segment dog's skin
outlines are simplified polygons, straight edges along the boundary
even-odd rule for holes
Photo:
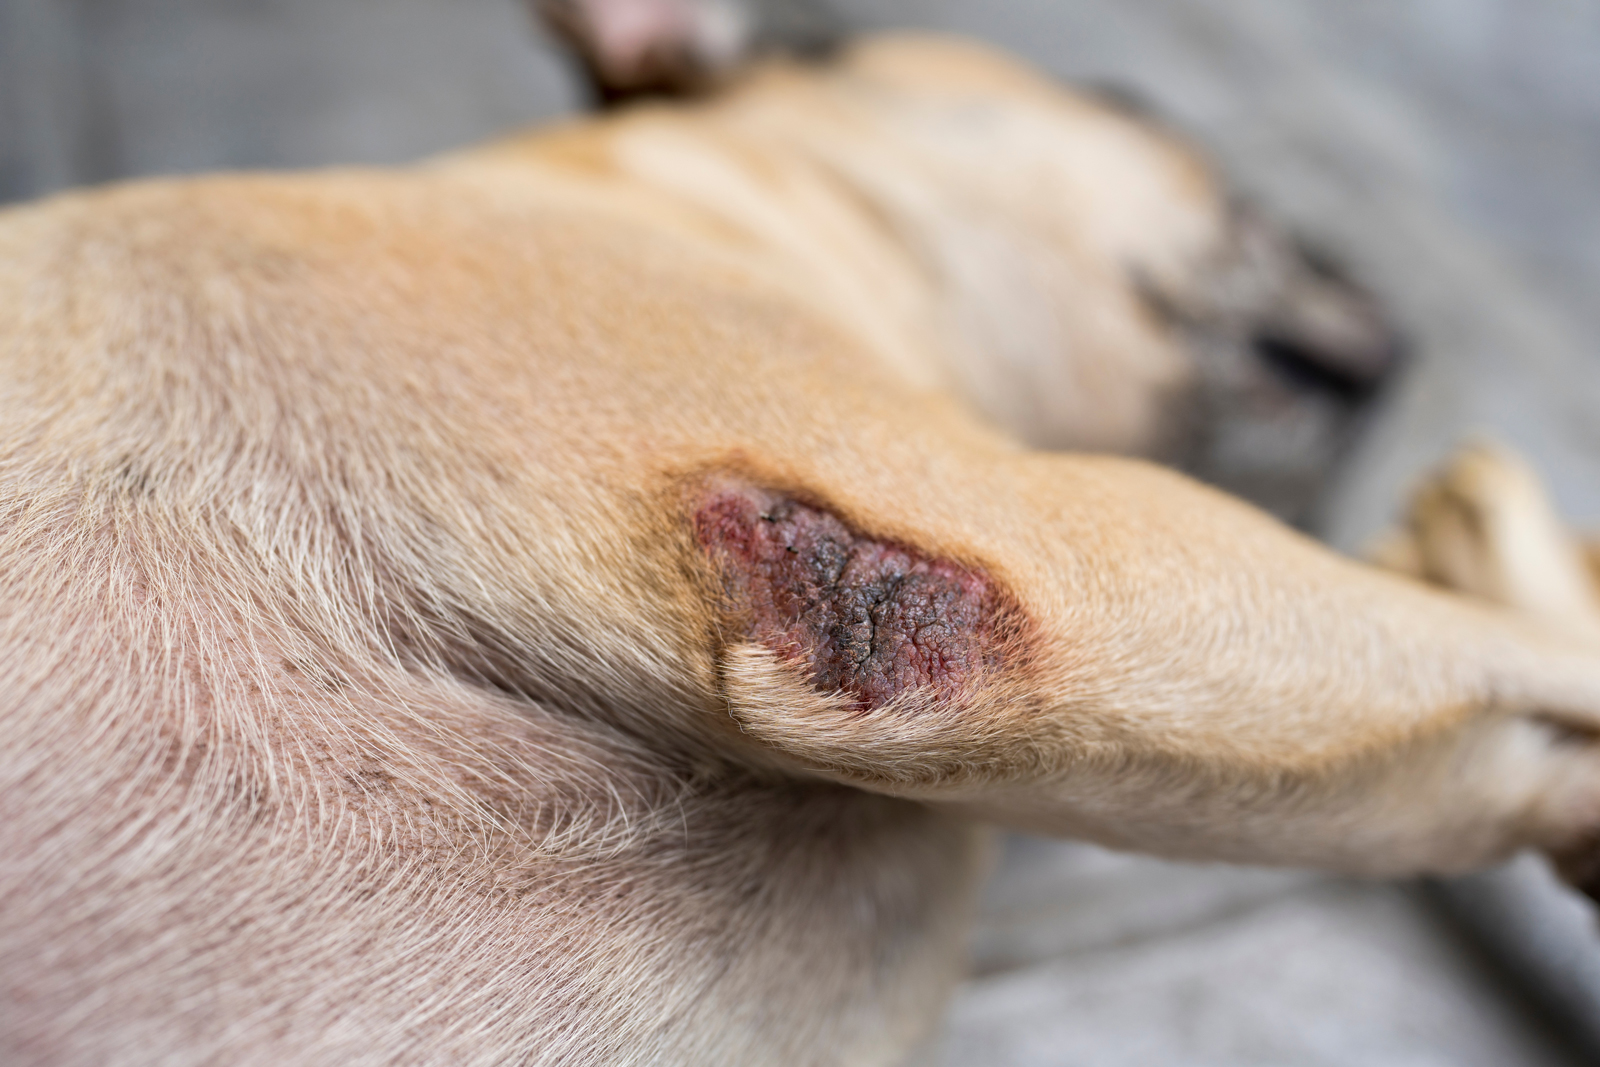
[[[530,0],[532,8],[555,37],[567,44],[582,67],[595,99],[605,104],[649,96],[678,96],[712,91],[737,77],[762,55],[823,56],[837,49],[846,38],[846,23],[822,0]]]
[[[156,182],[66,196],[0,216],[0,971],[6,983],[0,1050],[7,1063],[892,1063],[923,1034],[959,972],[963,931],[987,850],[975,819],[1182,857],[1302,864],[1373,875],[1466,870],[1528,845],[1578,857],[1600,825],[1600,645],[1585,623],[1505,583],[1477,602],[1338,558],[1250,507],[1140,460],[1036,451],[1030,445],[1159,452],[1173,405],[1198,375],[1184,340],[1143,302],[1196,307],[1239,241],[1226,201],[1196,159],[1145,124],[1080,100],[989,52],[948,42],[892,38],[858,44],[823,72],[771,66],[699,107],[632,110],[407,170]],[[1421,518],[1394,553],[1435,578],[1497,567],[1499,548],[1434,554]]]

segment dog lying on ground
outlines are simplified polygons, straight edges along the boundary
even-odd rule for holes
[[[1141,460],[1043,449],[1162,455],[1194,438],[1173,420],[1211,387],[1270,399],[1283,350],[1345,382],[1369,383],[1386,351],[1360,301],[1237,212],[1191,153],[1146,123],[1066,92],[1007,60],[955,42],[891,37],[858,43],[821,69],[767,65],[696,105],[633,108],[405,170],[153,182],[69,195],[0,216],[0,971],[7,985],[0,1045],[10,1063],[890,1063],[922,1036],[954,981],[991,823],[1172,856],[1297,864],[1375,875],[1471,869],[1529,845],[1561,855],[1579,878],[1600,818],[1600,608],[1572,541],[1513,462],[1476,452],[1443,477],[1387,552],[1395,565],[1502,601],[1475,600],[1338,558],[1246,504]]]

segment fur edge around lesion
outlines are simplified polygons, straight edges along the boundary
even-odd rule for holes
[[[1027,734],[1004,709],[1013,702],[1004,699],[1002,680],[989,680],[952,702],[930,686],[906,691],[882,706],[862,710],[847,693],[818,691],[799,663],[786,661],[769,648],[751,641],[728,645],[720,659],[722,681],[730,715],[744,735],[764,747],[786,768],[889,793],[1008,778],[1040,763]]]

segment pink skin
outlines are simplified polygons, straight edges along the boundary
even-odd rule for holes
[[[908,691],[932,689],[940,700],[955,700],[973,678],[1000,668],[1021,615],[989,578],[952,560],[931,558],[907,546],[863,536],[829,513],[776,494],[754,491],[721,491],[711,496],[695,513],[695,533],[701,545],[719,566],[737,612],[744,617],[747,634],[788,661],[802,663],[818,691],[846,693],[861,711],[879,707]]]
[[[687,0],[593,0],[583,4],[584,16],[594,36],[597,50],[609,66],[631,68],[641,63],[649,52],[660,47],[663,42],[675,43],[691,41],[695,33],[696,17],[695,5]]]
[[[547,23],[579,51],[606,90],[617,93],[656,89],[678,89],[713,78],[737,64],[749,42],[750,23],[742,6],[717,0],[539,0],[538,6]]]

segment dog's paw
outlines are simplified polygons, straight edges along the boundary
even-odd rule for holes
[[[704,90],[720,84],[758,55],[769,53],[812,54],[825,51],[843,35],[840,22],[819,0],[533,0],[534,9],[549,30],[574,51],[585,67],[595,93],[603,103],[611,103],[643,95],[682,95]]]
[[[1600,648],[1600,553],[1579,543],[1560,517],[1540,479],[1525,462],[1502,447],[1480,442],[1464,448],[1414,491],[1404,526],[1381,539],[1368,552],[1374,564],[1523,612]],[[1535,715],[1502,727],[1522,738],[1523,773],[1530,792],[1529,813],[1559,872],[1573,886],[1600,901],[1600,817],[1600,750],[1593,727],[1564,720],[1560,715]]]
[[[1403,529],[1380,541],[1372,553],[1375,562],[1447,588],[1535,615],[1555,625],[1595,632],[1600,638],[1600,595],[1589,557],[1558,514],[1539,478],[1521,459],[1501,447],[1478,442],[1463,449],[1415,491]]]
[[[749,44],[750,28],[745,8],[728,0],[536,0],[535,9],[548,28],[574,51],[584,63],[599,95],[607,101],[647,92],[683,92],[715,80],[742,57]]]

